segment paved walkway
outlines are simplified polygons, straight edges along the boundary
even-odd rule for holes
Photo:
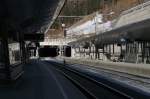
[[[38,61],[32,61],[31,63],[25,66],[25,72],[21,79],[15,84],[7,86],[6,85],[4,86],[0,85],[0,99],[86,99],[86,98],[71,82],[58,72],[49,64],[41,61],[37,62]]]

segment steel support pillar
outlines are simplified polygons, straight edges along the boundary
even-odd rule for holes
[[[113,43],[113,56],[115,53],[115,45]]]
[[[3,38],[2,41],[4,52],[4,57],[5,69],[6,75],[6,79],[11,79],[11,75],[10,66],[9,53],[8,42],[7,38]]]
[[[105,49],[105,45],[103,45],[103,58],[102,59],[104,60]]]
[[[91,46],[89,46],[89,58],[91,58]]]
[[[84,49],[84,58],[85,56],[86,55],[85,48]]]
[[[145,54],[145,42],[142,42],[142,61],[144,64]]]
[[[81,58],[81,50],[79,46],[79,55]]]
[[[109,44],[109,53],[111,56],[111,44]]]
[[[19,33],[19,40],[21,53],[21,62],[24,64],[26,62],[26,58],[25,47],[24,37],[23,33]]]

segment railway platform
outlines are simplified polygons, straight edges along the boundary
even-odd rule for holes
[[[62,63],[65,59],[66,64],[68,64],[72,66],[73,67],[79,68],[85,70],[89,71],[87,72],[95,73],[101,75],[102,75],[111,79],[113,79],[119,81],[121,83],[123,83],[133,87],[135,87],[141,90],[148,92],[150,92],[150,85],[149,70],[150,72],[149,65],[147,64],[137,64],[127,63],[119,62],[121,63],[115,62],[110,62],[108,61],[106,62],[98,60],[94,60],[77,58],[57,57],[57,60],[61,61]]]
[[[31,63],[25,65],[24,68],[25,71],[23,75],[17,82],[5,85],[0,84],[0,99],[87,99],[72,83],[57,71],[50,65],[46,64],[43,62],[35,60],[32,60]]]

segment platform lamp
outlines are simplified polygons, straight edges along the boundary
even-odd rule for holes
[[[66,54],[62,52],[65,52],[65,49],[63,45],[65,45],[66,40],[65,42],[66,34],[65,32],[66,24],[62,23],[62,26],[61,24],[63,32],[64,42],[62,42],[61,51],[61,55],[65,55]]]
[[[66,26],[63,22],[62,24],[63,33],[64,35],[64,39],[66,37],[65,28]]]

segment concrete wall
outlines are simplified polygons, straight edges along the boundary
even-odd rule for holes
[[[120,18],[117,23],[115,27],[116,28],[131,24],[135,23],[148,19],[150,19],[150,2],[146,2],[146,3],[130,9],[126,11],[124,11],[120,17]]]

